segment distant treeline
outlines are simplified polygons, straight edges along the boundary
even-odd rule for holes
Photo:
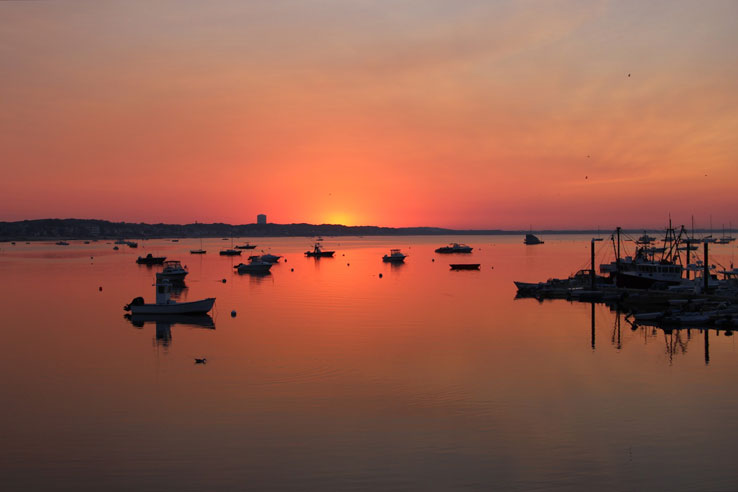
[[[316,225],[303,223],[293,224],[254,224],[232,225],[223,223],[161,224],[133,223],[86,219],[41,219],[12,222],[0,222],[0,240],[67,239],[122,238],[214,237],[282,237],[345,236],[425,235],[491,235],[524,234],[530,232],[526,230],[464,230],[429,227],[413,227],[399,228],[368,226],[350,226],[327,224]],[[538,230],[533,233],[538,234],[597,234],[597,231],[587,230]],[[642,233],[642,230],[626,231],[626,233]],[[610,235],[603,231],[601,235]]]

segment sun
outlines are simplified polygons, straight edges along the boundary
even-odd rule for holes
[[[354,217],[350,214],[345,212],[332,212],[326,215],[325,223],[329,224],[348,225],[346,226],[355,225],[355,221]]]

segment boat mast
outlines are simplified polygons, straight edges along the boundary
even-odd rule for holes
[[[619,272],[620,270],[620,247],[621,239],[620,235],[621,231],[621,227],[619,225],[616,229],[617,237],[616,261],[616,271]]]

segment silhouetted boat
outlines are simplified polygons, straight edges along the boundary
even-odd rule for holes
[[[256,245],[251,245],[251,244],[247,242],[245,245],[238,245],[234,247],[237,249],[242,249],[240,250],[249,249],[255,249]]]
[[[383,257],[383,262],[400,263],[404,262],[407,255],[403,254],[400,249],[391,249],[389,255],[385,254]]]
[[[528,245],[532,245],[543,244],[544,242],[534,235],[530,233],[525,236],[524,240],[524,244]]]
[[[241,255],[242,252],[239,250],[231,249],[227,249],[225,250],[221,250],[219,251],[219,255],[228,256],[232,256]]]
[[[600,264],[600,272],[609,274],[618,287],[646,289],[656,286],[672,286],[681,284],[684,268],[679,263],[678,248],[681,242],[681,234],[677,236],[670,222],[663,241],[664,248],[651,248],[642,245],[636,248],[635,255],[619,258],[607,264]],[[618,237],[616,251],[620,251],[620,227],[617,231]],[[654,258],[654,253],[661,253],[661,259]]]
[[[453,243],[446,246],[437,248],[435,251],[437,253],[442,253],[446,254],[451,253],[471,253],[473,248],[469,246],[462,244],[457,243]]]
[[[480,268],[480,264],[450,264],[451,271],[452,270],[479,270]]]
[[[260,256],[252,256],[248,259],[250,260],[248,264],[241,263],[235,267],[239,273],[265,273],[269,272],[272,265],[273,264],[262,260]]]
[[[125,244],[129,246],[131,248],[138,248],[138,243],[133,241],[126,241]]]
[[[173,260],[163,262],[164,268],[160,274],[162,278],[166,278],[175,281],[183,281],[188,273],[187,269],[181,265],[180,261]]]
[[[220,249],[219,254],[225,256],[240,256],[242,251],[238,249],[234,249],[233,244],[233,238],[231,238],[231,248],[229,249],[221,250]]]
[[[69,243],[65,241],[59,241],[54,244],[59,245],[65,246],[69,245]]]
[[[170,281],[157,272],[155,285],[156,291],[156,304],[145,304],[143,297],[136,297],[128,304],[124,306],[124,310],[129,311],[134,315],[143,314],[204,314],[211,310],[216,298],[209,298],[196,301],[179,303],[170,299],[171,285]]]
[[[200,237],[200,248],[195,250],[190,250],[190,253],[193,254],[205,254],[207,250],[203,250],[202,247],[202,237]]]
[[[139,256],[135,263],[149,265],[159,264],[163,264],[167,257],[155,257],[150,253],[143,257]]]
[[[319,243],[315,243],[313,251],[305,251],[305,255],[309,257],[333,257],[336,251],[326,251],[322,249]]]

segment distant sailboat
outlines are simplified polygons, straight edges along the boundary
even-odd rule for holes
[[[202,247],[202,235],[200,238],[200,248],[195,250],[190,250],[190,253],[193,254],[205,254],[207,250],[203,250]]]

